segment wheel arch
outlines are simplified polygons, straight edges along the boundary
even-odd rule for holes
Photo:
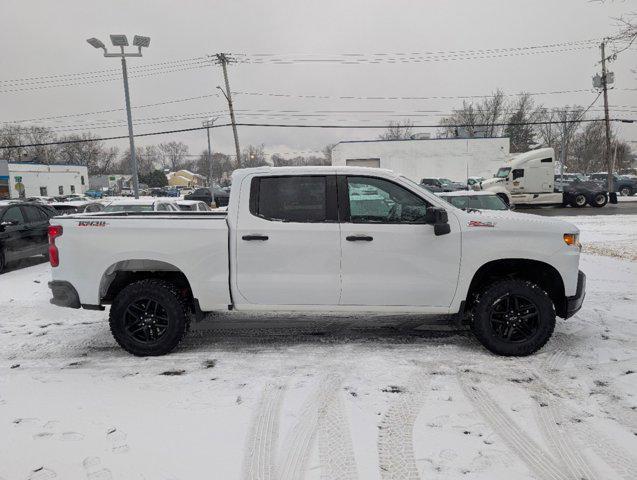
[[[465,301],[465,311],[469,311],[479,293],[494,282],[506,278],[527,280],[536,284],[546,292],[554,303],[557,315],[563,317],[566,312],[565,290],[563,278],[556,268],[544,261],[521,258],[507,258],[489,261],[477,269],[469,285]]]
[[[99,288],[99,294],[100,302],[106,304],[110,304],[118,293],[127,286],[135,282],[146,279],[160,279],[172,283],[183,297],[187,300],[189,306],[194,312],[196,309],[196,300],[193,294],[192,288],[186,276],[179,268],[172,264],[160,260],[138,259],[130,259],[116,262],[107,268],[104,272],[101,278]]]

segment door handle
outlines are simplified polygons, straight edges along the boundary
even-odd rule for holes
[[[265,241],[269,239],[269,237],[265,235],[261,235],[255,234],[257,235],[246,235],[242,236],[242,239],[246,241]]]
[[[373,237],[368,235],[351,235],[346,237],[347,242],[348,241],[365,241],[369,242],[373,240]]]

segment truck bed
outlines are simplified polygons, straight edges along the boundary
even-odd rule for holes
[[[137,272],[144,270],[182,272],[186,278],[198,280],[190,285],[203,310],[215,310],[226,308],[230,304],[229,281],[228,229],[225,212],[120,212],[112,213],[82,214],[56,217],[51,220],[51,225],[62,225],[63,234],[55,240],[60,252],[60,265],[52,270],[52,278],[69,281],[77,290],[82,305],[98,305],[114,278],[113,271],[118,270]],[[85,281],[96,276],[100,279],[99,283]],[[84,266],[96,270],[87,275]]]

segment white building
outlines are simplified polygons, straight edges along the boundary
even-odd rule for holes
[[[390,169],[417,182],[426,177],[446,178],[456,181],[466,181],[467,177],[476,176],[490,178],[509,157],[509,138],[500,137],[496,138],[475,138],[384,140],[344,141],[337,144],[332,151],[332,164],[336,166],[364,166]]]
[[[11,198],[39,196],[53,196],[74,194],[83,194],[88,188],[88,171],[87,166],[27,163],[8,163],[9,175],[9,191]]]

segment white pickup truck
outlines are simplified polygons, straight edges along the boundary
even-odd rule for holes
[[[426,315],[450,314],[450,320],[468,325],[488,350],[503,355],[529,355],[545,345],[554,330],[556,315],[567,319],[581,308],[585,292],[585,275],[578,269],[580,252],[577,227],[563,221],[513,212],[461,211],[403,176],[375,168],[349,167],[265,167],[234,171],[228,212],[130,212],[75,215],[52,219],[49,235],[53,304],[73,308],[102,309],[110,303],[110,328],[119,346],[136,355],[162,355],[174,349],[187,332],[191,318],[202,319],[203,313],[229,310],[363,312],[414,312]]]

